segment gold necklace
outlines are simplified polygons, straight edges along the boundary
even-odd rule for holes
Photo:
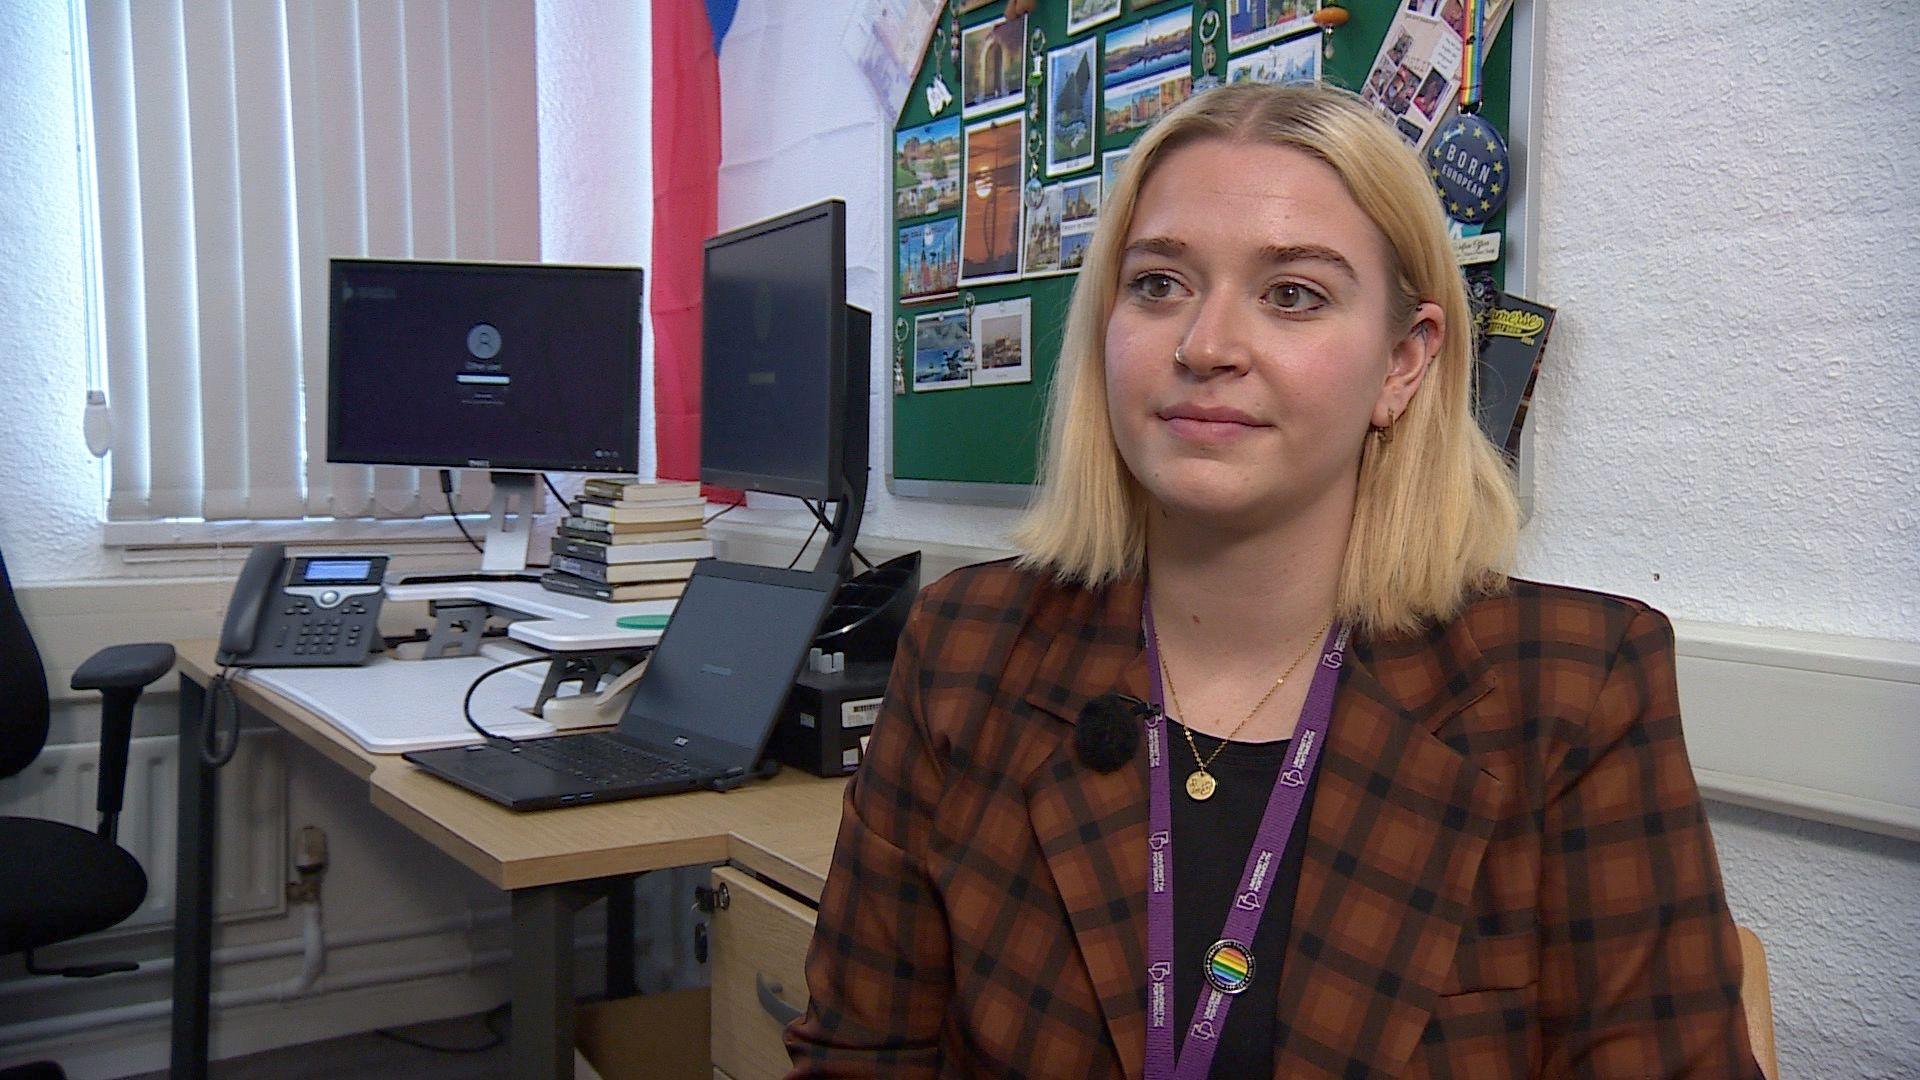
[[[1196,771],[1190,774],[1185,785],[1189,796],[1196,801],[1206,801],[1217,791],[1218,782],[1207,770],[1232,738],[1242,730],[1287,680],[1321,640],[1332,624],[1330,620],[1308,640],[1307,645],[1238,724],[1223,739],[1211,754],[1203,758],[1194,740],[1190,726],[1182,722],[1181,726],[1196,761]],[[1156,632],[1155,650],[1160,658],[1160,668],[1176,713],[1184,715],[1164,654],[1160,649]]]

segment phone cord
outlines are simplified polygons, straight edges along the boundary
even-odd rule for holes
[[[229,685],[228,673],[231,667],[223,667],[221,671],[209,681],[201,715],[199,755],[203,764],[212,769],[222,768],[231,761],[237,751],[240,732],[238,703]],[[221,740],[216,729],[217,700],[225,697],[230,721],[230,734],[225,740]]]

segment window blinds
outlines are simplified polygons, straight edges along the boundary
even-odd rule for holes
[[[411,469],[329,465],[325,460],[328,258],[351,256],[531,261],[540,257],[533,0],[87,0],[85,25],[97,200],[99,312],[114,425],[108,515],[111,520],[416,516],[445,511],[436,482]],[[462,477],[462,509],[485,508],[484,473]]]

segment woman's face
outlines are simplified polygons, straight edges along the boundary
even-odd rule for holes
[[[1235,525],[1258,525],[1350,499],[1368,426],[1385,424],[1403,411],[1443,336],[1442,309],[1423,302],[1410,318],[1399,317],[1388,243],[1328,165],[1298,149],[1211,139],[1180,148],[1159,162],[1139,193],[1106,330],[1105,368],[1110,421],[1122,458],[1161,509]]]

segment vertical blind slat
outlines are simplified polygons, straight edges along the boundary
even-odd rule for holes
[[[292,156],[286,23],[281,3],[250,0],[236,6],[233,18],[236,84],[257,89],[239,97],[238,108],[241,237],[246,293],[243,361],[249,407],[245,420],[248,491],[246,517],[276,519],[299,517],[303,511],[299,469],[302,436],[300,331],[296,248],[297,208]]]
[[[146,382],[150,415],[146,434],[150,458],[149,513],[158,517],[199,515],[202,480],[198,433],[200,429],[197,298],[189,127],[182,6],[177,0],[144,0],[132,7],[131,30],[141,192],[140,207],[145,294]]]
[[[224,0],[204,0],[186,5],[183,12],[184,66],[190,151],[193,241],[190,248],[198,323],[198,421],[197,430],[203,478],[202,515],[210,520],[245,517],[247,505],[246,417],[249,401],[243,356],[247,274],[241,246],[239,151],[231,6]]]
[[[320,1],[310,4],[315,27],[314,46],[317,114],[310,121],[319,132],[326,165],[317,192],[325,207],[325,232],[322,249],[312,254],[319,264],[311,270],[325,282],[331,257],[363,257],[369,252],[365,148],[362,126],[360,23],[357,4]],[[374,470],[367,466],[324,463],[324,438],[321,451],[309,460],[309,469],[327,477],[323,495],[328,515],[342,518],[373,515]],[[325,426],[325,397],[308,397],[309,415]],[[325,368],[324,337],[317,363]],[[327,316],[324,306],[314,317],[323,321]],[[314,185],[308,186],[308,199],[315,195]],[[323,305],[326,285],[320,285]]]
[[[90,90],[94,108],[95,163],[103,337],[102,343],[108,357],[107,388],[112,407],[114,453],[110,458],[108,514],[115,519],[146,516],[149,462],[146,434],[148,423],[145,364],[144,280],[139,197],[140,186],[129,0],[91,0],[87,8]]]

